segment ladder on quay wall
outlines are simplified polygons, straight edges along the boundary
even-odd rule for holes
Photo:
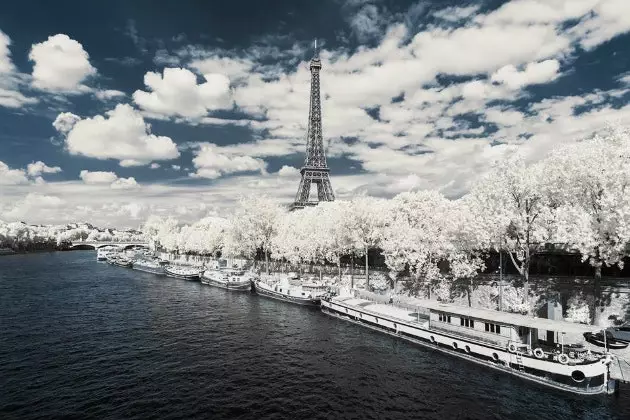
[[[524,367],[522,357],[522,353],[518,351],[516,353],[516,360],[520,371],[524,371]]]

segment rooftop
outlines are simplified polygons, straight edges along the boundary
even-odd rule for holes
[[[423,301],[418,306],[436,311],[440,311],[452,314],[465,316],[477,319],[494,322],[506,325],[521,326],[558,332],[577,333],[595,332],[603,330],[602,327],[591,325],[580,324],[563,321],[558,321],[545,318],[539,318],[518,314],[485,309],[464,307],[435,301]]]

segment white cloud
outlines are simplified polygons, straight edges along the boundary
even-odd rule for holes
[[[99,171],[94,171],[82,170],[80,173],[80,177],[84,183],[89,185],[106,184],[110,184],[114,182],[118,179],[117,175],[113,172]]]
[[[350,17],[349,23],[354,33],[360,41],[365,41],[380,33],[380,18],[378,8],[372,4],[365,5],[357,12]]]
[[[28,98],[18,91],[23,78],[23,75],[19,74],[11,58],[11,52],[9,48],[11,44],[11,38],[0,30],[0,106],[11,108],[20,108],[25,105],[37,103],[39,101],[35,98]]]
[[[128,178],[119,178],[113,182],[110,186],[114,189],[131,189],[139,187],[134,177],[130,177]]]
[[[101,159],[119,159],[122,166],[134,166],[147,164],[153,160],[169,160],[179,156],[179,152],[174,142],[168,137],[155,135],[150,133],[150,126],[144,122],[142,115],[127,104],[118,104],[114,110],[106,112],[106,116],[97,116],[90,118],[81,119],[75,115],[68,113],[63,113],[58,116],[53,125],[60,133],[65,134],[65,145],[70,153]]]
[[[74,114],[68,112],[64,112],[59,114],[56,118],[53,123],[53,127],[59,132],[64,135],[70,132],[74,126],[77,122],[82,121],[80,117]]]
[[[220,177],[225,174],[229,174],[241,172],[259,172],[266,175],[266,164],[262,159],[254,158],[250,156],[243,156],[235,155],[212,143],[201,143],[196,151],[193,160],[193,164],[197,171],[190,176],[215,179]]]
[[[286,165],[283,165],[281,169],[277,172],[278,176],[283,177],[296,177],[300,175],[300,170],[294,167]]]
[[[79,177],[83,180],[84,184],[97,186],[100,185],[109,185],[113,189],[132,189],[140,187],[134,177],[124,178],[120,178],[113,172],[107,171],[94,171],[82,170]]]
[[[494,82],[502,83],[513,89],[519,89],[527,85],[547,83],[553,80],[557,77],[560,66],[558,61],[554,59],[546,60],[545,61],[527,64],[523,71],[519,71],[514,65],[508,65],[501,68],[494,73],[490,79]]]
[[[0,74],[7,74],[11,73],[15,71],[15,67],[11,59],[11,53],[9,48],[11,41],[9,37],[4,32],[0,31]]]
[[[126,96],[126,95],[123,91],[108,89],[110,90],[98,90],[94,92],[94,95],[100,100],[105,101],[124,96]]]
[[[466,19],[474,15],[479,8],[479,6],[469,6],[467,7],[449,7],[445,8],[433,13],[433,16],[446,21],[451,22],[457,22],[461,20]]]
[[[159,163],[155,163],[155,162],[150,165],[150,169],[156,169],[160,168],[161,165]]]
[[[34,62],[32,84],[36,88],[53,92],[64,92],[68,93],[85,92],[91,90],[81,83],[88,77],[96,74],[96,69],[89,63],[89,56],[80,43],[64,34],[58,34],[50,37],[45,41],[33,45],[29,54],[29,59]]]
[[[60,167],[56,166],[52,167],[47,166],[44,162],[40,161],[36,161],[27,165],[27,171],[28,175],[32,177],[36,177],[44,173],[58,173],[62,171]]]
[[[173,164],[172,166],[171,164],[172,169],[176,171],[178,171],[182,168],[180,167],[182,166]]]
[[[8,185],[25,184],[29,183],[29,181],[24,170],[20,169],[11,169],[8,165],[1,161],[0,162],[0,185]]]
[[[28,193],[24,198],[10,205],[7,211],[1,213],[3,218],[11,220],[28,220],[35,213],[59,213],[65,202],[64,200],[57,196],[49,195],[45,195],[37,193]]]
[[[181,68],[165,68],[162,77],[159,73],[149,72],[145,74],[144,83],[151,92],[137,90],[133,95],[134,102],[144,110],[157,116],[168,117],[179,116],[192,119],[200,118],[207,115],[209,110],[228,109],[232,107],[232,101],[230,93],[230,80],[222,74],[210,73],[204,75],[205,82],[197,85],[197,76],[189,70]]]
[[[240,80],[246,77],[251,71],[254,64],[252,61],[246,58],[230,57],[221,57],[214,55],[206,58],[194,59],[189,65],[190,67],[197,70],[202,74],[222,74],[228,77],[232,81]]]

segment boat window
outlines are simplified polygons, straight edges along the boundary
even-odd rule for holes
[[[449,323],[451,323],[451,316],[443,313],[439,313],[439,321]]]
[[[464,317],[460,317],[460,325],[469,328],[474,328],[474,320]]]
[[[485,330],[486,332],[490,332],[498,334],[500,334],[500,326],[495,324],[489,323],[485,323]]]

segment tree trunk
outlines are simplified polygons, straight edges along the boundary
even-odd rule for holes
[[[354,255],[351,255],[351,289],[355,288],[354,287]]]
[[[472,279],[470,279],[470,281],[467,285],[467,293],[468,303],[469,307],[472,307],[472,299],[471,295],[472,291]]]
[[[339,256],[338,259],[338,264],[339,278],[339,282],[341,286],[342,278],[341,259],[341,256]]]
[[[265,260],[266,270],[266,274],[269,275],[269,263],[268,252],[265,248]]]
[[[369,277],[368,258],[368,248],[366,245],[365,250],[365,267],[366,285],[366,290],[369,286]]]
[[[527,314],[530,315],[531,311],[529,303],[529,271],[531,259],[530,255],[530,251],[528,247],[526,250],[522,268],[522,274],[524,281],[524,285],[523,290],[524,288],[523,304],[525,304],[527,308]]]
[[[603,263],[599,262],[595,265],[595,269],[593,285],[593,303],[591,311],[591,318],[594,325],[602,325],[602,307],[601,309],[602,301],[601,285],[602,273],[602,264]]]

